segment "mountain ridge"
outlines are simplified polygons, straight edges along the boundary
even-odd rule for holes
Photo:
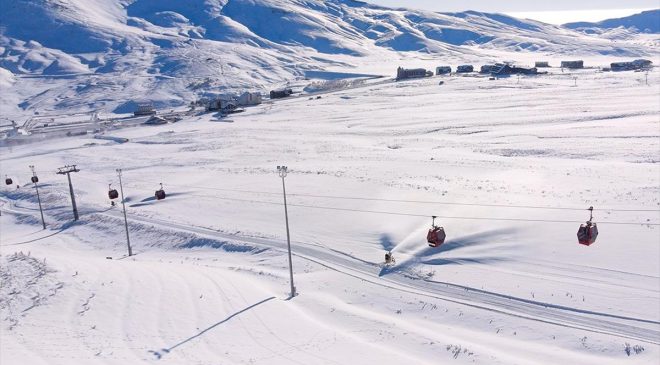
[[[594,32],[594,29],[612,29],[621,27],[631,29],[643,33],[660,33],[660,9],[655,9],[642,12],[625,17],[608,19],[598,22],[577,22],[567,23],[563,25],[566,28],[579,30],[581,29]]]
[[[32,111],[36,106],[54,108],[117,108],[117,100],[107,101],[107,93],[129,97],[148,94],[164,105],[177,105],[199,97],[202,90],[227,91],[249,89],[265,91],[313,71],[342,69],[348,72],[364,62],[381,63],[386,59],[394,68],[399,61],[433,57],[456,62],[477,62],[522,54],[557,55],[576,57],[584,55],[608,55],[616,57],[641,57],[658,54],[652,45],[636,42],[636,32],[617,31],[616,42],[605,36],[593,35],[542,22],[474,11],[443,13],[404,9],[392,9],[352,0],[189,0],[0,0],[0,66],[16,76],[72,77],[86,75],[82,81],[62,81],[47,91],[38,85],[21,86],[27,82],[20,78],[10,87],[19,93],[23,102],[11,108],[18,113]]]

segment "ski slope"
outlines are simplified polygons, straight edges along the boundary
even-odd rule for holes
[[[649,74],[649,87],[641,73],[600,73],[590,69],[568,74],[554,68],[550,75],[493,80],[483,77],[441,77],[371,85],[323,94],[320,99],[297,98],[261,105],[224,119],[209,115],[192,116],[176,124],[119,129],[112,134],[126,143],[80,136],[2,149],[0,167],[22,187],[1,187],[3,281],[19,287],[32,260],[14,253],[28,254],[49,269],[26,289],[39,292],[26,298],[10,291],[11,306],[3,305],[2,335],[2,362],[59,363],[208,363],[414,363],[551,364],[561,362],[581,364],[652,364],[657,361],[660,326],[659,158],[658,70]],[[290,300],[281,186],[275,166],[288,165],[287,187],[295,280],[299,295]],[[117,186],[115,168],[122,168],[134,257],[127,258],[122,213],[107,202],[107,183]],[[592,247],[579,246],[574,235],[592,204],[601,235]],[[71,175],[82,220],[73,224],[66,177],[54,174],[54,168],[75,163],[81,171]],[[424,238],[432,215],[438,215],[449,236],[441,249],[429,249]],[[42,231],[27,166],[36,165],[49,230]],[[392,249],[398,264],[383,268],[383,253]],[[161,181],[169,197],[157,202],[152,196]]]

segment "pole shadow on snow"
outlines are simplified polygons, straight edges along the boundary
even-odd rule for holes
[[[417,252],[414,257],[403,261],[392,266],[386,266],[381,269],[379,276],[383,276],[393,272],[402,272],[416,264],[437,265],[459,264],[480,263],[490,263],[508,261],[509,257],[502,255],[473,256],[463,258],[459,257],[445,258],[436,256],[449,252],[455,252],[467,247],[486,246],[512,234],[517,230],[510,228],[485,231],[459,237],[449,240],[439,247],[432,247],[426,246],[426,242],[423,243],[426,247]],[[383,243],[383,237],[388,236],[385,234],[380,236],[381,245],[387,249]]]
[[[232,314],[224,319],[210,326],[196,334],[168,348],[164,348],[158,351],[152,350],[147,351],[152,354],[159,360],[165,355],[169,353],[176,348],[189,342],[201,336],[207,332],[220,325],[228,321],[234,317],[249,310],[276,298],[274,296],[264,299],[245,308]]]
[[[5,246],[10,246],[21,245],[35,242],[44,239],[54,236],[64,231],[67,227],[63,228],[61,228],[58,230],[54,232],[47,235],[36,238],[33,239],[20,242],[5,244],[0,245],[0,246],[4,247]]]

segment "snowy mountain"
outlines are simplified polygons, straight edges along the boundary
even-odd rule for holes
[[[223,92],[250,88],[265,91],[284,82],[304,77],[311,71],[338,70],[369,71],[371,65],[387,66],[388,74],[402,61],[429,57],[447,62],[495,60],[519,54],[542,53],[546,55],[614,55],[620,57],[638,57],[655,53],[653,47],[618,37],[616,44],[606,37],[593,37],[557,26],[495,14],[468,12],[446,14],[404,9],[390,9],[352,0],[189,0],[0,0],[0,67],[24,78],[11,89],[15,100],[4,108],[14,114],[30,114],[39,109],[101,109],[120,112],[126,111],[125,100],[147,94],[160,105],[182,105],[209,91]],[[37,76],[51,76],[48,89],[40,82],[23,79]]]
[[[0,0],[0,197],[0,365],[306,364],[451,365],[658,365],[660,347],[660,67],[637,72],[607,72],[598,67],[614,61],[643,57],[660,64],[658,36],[620,27],[591,34],[527,20],[476,12],[446,14],[386,8],[345,0]],[[454,74],[394,81],[396,66],[430,68],[511,60],[520,66],[549,62],[538,75]],[[283,85],[296,91],[292,97],[268,100],[232,114],[189,110],[187,103],[210,94],[244,90],[266,91]],[[140,101],[154,101],[158,116],[125,117]],[[560,68],[559,60],[584,60],[585,69]]]
[[[564,27],[577,30],[589,31],[593,32],[597,30],[604,30],[617,28],[621,27],[626,28],[643,33],[660,33],[660,9],[656,9],[643,12],[626,17],[620,18],[610,19],[595,23],[585,22],[578,22],[565,24]]]

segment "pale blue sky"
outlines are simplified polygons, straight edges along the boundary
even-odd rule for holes
[[[550,23],[558,24],[576,21],[597,21],[609,18],[627,16],[643,10],[660,8],[660,0],[554,0],[548,1],[514,0],[495,1],[489,0],[365,0],[371,3],[391,7],[402,7],[444,12],[453,12],[469,10],[504,13],[519,17],[536,19]]]

